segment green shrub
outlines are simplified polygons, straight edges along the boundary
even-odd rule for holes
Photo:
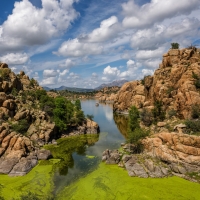
[[[87,114],[86,117],[91,120],[93,120],[94,116],[92,115]]]
[[[200,132],[200,121],[199,120],[193,121],[195,120],[186,120],[185,123],[187,127],[186,129],[187,129],[186,133],[190,133],[193,132],[191,133],[196,134]]]
[[[195,80],[194,85],[195,83],[196,88],[198,88],[199,90],[200,86],[200,79],[198,75],[196,73],[192,72],[192,78],[196,79]]]
[[[200,116],[200,106],[196,104],[194,105],[192,105],[191,116],[193,119],[198,119]]]
[[[135,147],[134,150],[135,153],[141,153],[143,150],[143,145],[141,141],[143,139],[149,135],[149,131],[147,131],[139,127],[138,127],[132,132],[128,132],[128,137],[127,142],[132,143],[130,144],[134,144]]]
[[[149,134],[149,132],[141,128],[139,124],[139,113],[138,109],[134,106],[132,106],[129,111],[128,124],[128,133],[127,142],[134,144],[135,148],[134,147],[135,153],[139,153],[142,152],[143,148],[143,144],[142,146],[141,140]]]
[[[173,109],[172,109],[168,111],[168,118],[172,118],[172,117],[177,115],[177,111]]]
[[[133,132],[135,129],[140,127],[139,122],[139,113],[138,109],[134,106],[133,106],[129,109],[129,113],[128,126],[128,132]]]
[[[11,74],[11,70],[8,68],[4,68],[0,69],[0,77],[4,78],[2,79],[5,80],[9,78],[9,76],[10,72]]]
[[[53,110],[55,107],[55,105],[54,98],[50,97],[47,95],[42,95],[39,100],[40,104],[40,108],[44,111],[50,116],[53,116]]]
[[[147,109],[145,108],[144,107],[140,113],[140,118],[144,125],[146,126],[150,126],[152,124],[153,120],[153,116],[152,112],[151,112]]]
[[[33,86],[38,85],[38,82],[33,78],[31,79],[30,80],[29,86],[31,87],[35,87]]]
[[[75,105],[78,110],[81,110],[81,103],[79,99],[78,98],[75,102]]]
[[[161,121],[163,121],[165,118],[165,112],[162,107],[162,102],[160,101],[156,101],[154,104],[154,109],[152,109],[153,119],[154,117],[154,122]]]
[[[18,94],[18,92],[16,88],[13,88],[11,92],[11,93],[13,96],[17,96]]]
[[[12,131],[15,131],[21,134],[25,134],[27,131],[29,127],[29,124],[26,119],[21,119],[23,120],[19,120],[18,123],[10,125],[12,126],[10,127],[14,130]]]
[[[171,43],[171,49],[179,49],[179,44],[177,43]]]

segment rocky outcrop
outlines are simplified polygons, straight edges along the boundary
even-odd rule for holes
[[[44,159],[48,159],[49,158],[51,154],[49,151],[45,150],[37,150],[34,146],[31,140],[27,137],[20,134],[16,132],[10,131],[9,126],[8,124],[4,123],[4,124],[0,126],[0,174],[8,174],[12,176],[17,176],[24,175],[27,173],[37,164],[38,160]],[[45,154],[49,156],[43,156],[41,155],[46,155]]]
[[[95,122],[89,119],[85,119],[87,120],[83,121],[82,125],[77,126],[73,126],[69,127],[67,131],[61,136],[64,137],[72,136],[76,135],[91,134],[96,134],[100,132],[99,125]]]
[[[94,98],[99,100],[101,102],[109,102],[107,103],[111,102],[110,103],[114,102],[114,101],[116,98],[117,92],[119,91],[120,87],[115,86],[113,87],[105,87],[100,90],[95,94]]]
[[[189,175],[195,174],[200,175],[200,136],[193,136],[185,134],[180,133],[176,133],[162,132],[163,133],[156,134],[142,140],[144,147],[144,152],[141,154],[134,154],[134,145],[126,144],[122,145],[124,151],[119,152],[117,149],[113,151],[109,150],[104,151],[102,157],[102,161],[104,161],[108,164],[118,164],[119,167],[124,167],[128,172],[129,176],[135,176],[144,178],[153,177],[163,177],[175,175],[197,182],[199,179]]]
[[[162,133],[156,134],[142,141],[145,147],[145,152],[149,155],[170,164],[174,164],[172,166],[172,169],[174,165],[180,166],[178,168],[181,166],[181,170],[183,170],[186,172],[200,172],[200,137],[198,136],[193,136],[185,134],[177,133],[172,133],[164,132]],[[175,170],[176,168],[173,170],[178,172],[178,170]]]
[[[165,55],[164,53],[162,62],[159,67],[155,72],[153,76],[149,76],[145,77],[143,81],[134,81],[126,83],[123,85],[118,93],[114,103],[114,111],[122,112],[127,111],[133,105],[137,106],[137,108],[143,108],[152,109],[156,101],[161,101],[163,105],[163,109],[167,111],[173,110],[177,111],[177,114],[182,118],[189,118],[191,114],[191,108],[193,105],[200,104],[200,95],[198,91],[198,87],[196,83],[198,83],[200,79],[200,49],[193,48],[191,49],[184,49],[180,50],[176,49],[170,49]]]

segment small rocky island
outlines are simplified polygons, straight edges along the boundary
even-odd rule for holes
[[[200,182],[200,139],[199,135],[192,135],[200,132],[200,55],[200,50],[193,46],[183,49],[170,49],[167,53],[163,55],[163,60],[159,67],[155,72],[153,76],[147,76],[142,80],[129,82],[124,84],[117,94],[113,106],[115,112],[124,113],[128,113],[133,105],[139,110],[140,114],[139,126],[150,132],[149,136],[140,140],[143,150],[142,152],[138,153],[134,144],[122,144],[122,150],[107,150],[103,152],[102,160],[109,164],[117,164],[121,167],[124,167],[128,172],[129,176],[136,176],[145,178],[150,177],[163,177],[175,175],[196,182]]]
[[[31,79],[22,71],[17,75],[9,69],[7,64],[3,63],[0,63],[0,174],[8,174],[12,176],[19,176],[24,175],[30,171],[33,167],[37,165],[38,160],[45,160],[52,157],[51,152],[42,148],[46,144],[56,144],[56,139],[69,136],[89,133],[90,134],[95,134],[99,133],[99,127],[97,123],[91,120],[86,118],[81,110],[79,101],[74,105],[69,101],[62,97],[58,97],[54,98],[49,96],[43,88],[38,85],[37,81]],[[62,102],[71,111],[65,119],[62,114],[63,110],[61,110],[59,106]]]

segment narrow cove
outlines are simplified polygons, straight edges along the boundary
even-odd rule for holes
[[[100,161],[102,153],[105,149],[114,149],[119,148],[121,143],[125,141],[127,119],[123,116],[117,115],[113,116],[112,105],[106,104],[100,104],[98,108],[95,105],[96,101],[92,100],[88,100],[86,101],[82,101],[82,109],[86,115],[87,114],[94,115],[94,120],[99,124],[101,133],[98,135],[86,135],[72,138],[60,139],[57,146],[49,145],[46,148],[51,150],[54,156],[54,159],[42,162],[24,177],[10,177],[6,175],[0,175],[0,196],[2,196],[6,199],[19,199],[20,194],[30,191],[39,195],[40,199],[45,199],[49,198],[56,199],[85,199],[89,200],[98,199],[125,199],[167,199],[165,200],[173,199],[180,200],[189,199],[200,200],[200,195],[198,191],[200,190],[200,185],[195,183],[190,182],[180,178],[174,177],[159,179],[150,178],[146,179],[129,177],[126,171],[120,168],[116,165],[106,165]]]

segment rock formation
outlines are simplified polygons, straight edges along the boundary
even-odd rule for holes
[[[100,90],[95,94],[94,98],[99,100],[101,102],[109,102],[107,103],[111,102],[110,103],[114,102],[114,101],[116,98],[117,92],[119,91],[120,87],[114,86],[112,87],[105,87]]]
[[[189,49],[186,48],[181,50],[177,49],[170,49],[165,55],[164,53],[162,62],[159,67],[155,72],[153,76],[149,76],[145,77],[143,81],[134,81],[126,83],[123,85],[118,93],[114,103],[114,111],[127,112],[130,106],[134,105],[138,108],[143,108],[152,109],[156,101],[162,102],[164,108],[167,112],[171,110],[175,110],[180,118],[189,118],[191,114],[191,108],[193,105],[200,104],[200,94],[198,90],[200,85],[199,86],[200,78],[200,49],[193,48]]]
[[[136,176],[145,178],[150,177],[163,177],[168,176],[175,175],[194,181],[200,181],[194,179],[196,178],[189,176],[196,174],[200,176],[200,136],[193,136],[185,134],[177,133],[162,132],[162,133],[152,135],[152,136],[142,140],[143,145],[144,143],[144,152],[141,154],[133,154],[134,146],[129,144],[123,145],[124,152],[120,152],[117,150],[112,151],[110,150],[103,151],[102,160],[109,164],[117,164],[121,167],[125,167],[128,172],[129,176]]]
[[[30,80],[28,76],[22,71],[17,75],[9,69],[7,64],[3,63],[0,63],[0,173],[14,176],[23,175],[27,173],[37,164],[38,160],[43,160],[51,157],[51,152],[40,148],[45,144],[52,143],[56,144],[55,139],[61,136],[57,134],[55,123],[51,119],[47,112],[40,109],[39,101],[35,99],[30,95],[23,96],[26,91],[41,91],[43,90],[34,79]],[[98,124],[92,121],[84,120],[82,126],[78,127],[76,126],[71,132],[65,133],[67,134],[74,135],[78,129],[80,134],[83,130],[83,133],[97,133],[99,129]],[[23,128],[26,130],[22,132]]]

